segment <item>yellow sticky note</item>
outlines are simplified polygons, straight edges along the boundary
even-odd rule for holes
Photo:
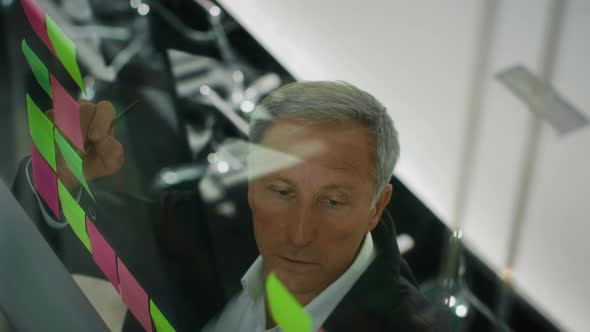
[[[266,282],[266,294],[268,301],[270,311],[273,319],[281,328],[284,332],[311,332],[312,326],[311,317],[302,307],[295,298],[279,280],[272,271],[268,276]]]
[[[83,161],[82,159],[73,148],[60,133],[56,128],[55,133],[55,141],[65,161],[67,166],[85,189],[91,196],[93,198],[94,198],[87,182],[84,175],[83,168]]]
[[[57,56],[67,71],[83,92],[85,92],[85,87],[77,61],[75,44],[51,18],[46,14],[46,21],[47,31],[49,38]]]
[[[156,305],[151,299],[150,301],[150,311],[151,317],[154,323],[157,332],[175,332],[175,330],[162,313]]]
[[[63,213],[65,217],[75,234],[89,251],[92,252],[90,241],[87,231],[85,221],[86,223],[85,212],[71,195],[66,187],[58,179],[58,194]]]
[[[56,171],[56,162],[55,149],[53,135],[54,126],[28,94],[27,93],[26,100],[29,123],[29,130],[35,146],[54,171]]]
[[[36,80],[46,93],[52,98],[52,93],[51,89],[49,76],[49,72],[47,68],[44,64],[28,45],[24,39],[21,44],[22,51],[31,69]]]

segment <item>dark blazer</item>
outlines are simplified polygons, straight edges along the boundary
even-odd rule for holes
[[[417,289],[415,280],[407,264],[401,257],[397,246],[394,226],[391,219],[384,217],[372,232],[373,239],[378,252],[377,257],[342,300],[324,324],[324,328],[327,332],[332,331],[434,331],[434,315],[431,305]]]
[[[97,224],[106,232],[105,236],[109,241],[109,235],[123,237],[112,241],[113,245],[150,296],[163,305],[159,308],[167,315],[178,331],[197,331],[221,310],[229,300],[241,290],[240,279],[257,255],[244,188],[237,188],[238,213],[234,219],[221,219],[213,215],[210,208],[200,200],[194,191],[173,192],[165,194],[155,202],[146,203],[128,195],[93,191],[99,208]],[[372,232],[374,243],[378,251],[376,258],[328,318],[323,327],[326,332],[337,331],[434,331],[434,314],[429,303],[417,289],[415,280],[408,266],[399,253],[393,221],[386,214]],[[39,207],[26,181],[24,163],[22,163],[13,186],[14,194],[34,220],[40,230],[59,253],[61,241],[57,241],[60,231],[47,226],[39,212]],[[151,270],[140,258],[147,253],[160,257],[152,259]]]

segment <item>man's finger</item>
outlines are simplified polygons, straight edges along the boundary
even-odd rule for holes
[[[88,130],[96,112],[96,105],[87,101],[83,100],[79,100],[80,110],[80,122],[83,136],[85,141],[89,140],[88,139]]]
[[[100,101],[96,106],[96,111],[94,116],[89,126],[88,131],[88,136],[89,140],[93,142],[97,142],[109,134],[110,127],[111,123],[115,117],[115,110],[111,102],[105,101]]]
[[[101,176],[109,175],[117,172],[122,168],[124,161],[124,154],[123,147],[113,136],[109,136],[94,144],[92,152],[86,157],[84,164],[84,173],[87,178],[92,179]]]

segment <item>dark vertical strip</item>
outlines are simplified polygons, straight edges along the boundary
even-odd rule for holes
[[[10,26],[12,23],[11,15],[12,7],[5,8],[0,5],[0,72],[5,74],[0,76],[0,105],[2,109],[0,112],[0,146],[3,156],[0,160],[0,175],[6,178],[10,183],[14,176],[16,161],[16,153],[14,144],[12,144],[15,136],[13,123],[14,123],[13,113],[15,109],[15,104],[13,98],[14,92],[12,91],[11,78],[13,70],[10,65],[11,53],[15,53],[10,48],[10,42],[12,38],[10,36]]]

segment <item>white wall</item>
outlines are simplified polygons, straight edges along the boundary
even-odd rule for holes
[[[332,0],[221,0],[226,9],[299,80],[338,79],[349,81],[372,93],[388,107],[400,133],[403,154],[395,174],[444,222],[451,224],[456,194],[468,103],[483,1],[457,0],[451,2],[374,0],[354,1]],[[543,129],[540,155],[525,220],[521,250],[514,273],[518,290],[559,326],[570,331],[585,331],[590,324],[583,301],[590,298],[590,267],[585,256],[590,250],[590,242],[584,238],[590,231],[590,126],[561,138],[546,124]],[[499,272],[505,260],[509,225],[515,204],[530,111],[492,77],[494,73],[515,64],[523,64],[538,75],[544,29],[547,21],[547,0],[500,1],[489,70],[483,94],[482,117],[472,181],[468,193],[464,225],[466,242],[482,259]],[[590,1],[575,0],[568,5],[554,83],[559,92],[590,117],[590,42]]]
[[[590,326],[587,304],[590,297],[590,243],[588,236],[590,229],[590,126],[564,137],[557,136],[554,130],[546,126],[543,136],[540,156],[529,208],[526,217],[521,256],[518,261],[516,272],[517,280],[522,289],[546,311],[563,323],[565,327],[574,331],[587,331]],[[590,1],[571,1],[566,17],[558,63],[553,83],[564,97],[590,117],[590,45],[589,41],[590,25]]]

